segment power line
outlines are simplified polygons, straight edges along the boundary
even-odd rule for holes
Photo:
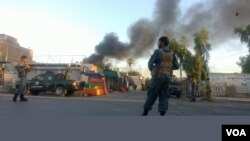
[[[250,52],[248,51],[243,51],[245,52],[240,52],[236,54],[229,55],[215,58],[212,59],[218,59],[230,57],[242,54]]]

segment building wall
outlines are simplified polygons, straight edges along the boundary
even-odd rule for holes
[[[29,57],[29,62],[33,62],[33,51],[29,49],[21,47],[18,42],[16,38],[4,34],[0,34],[0,63],[1,61],[5,62],[5,61],[10,62],[12,63],[6,64],[4,64],[4,63],[0,65],[0,68],[5,68],[5,72],[4,75],[2,69],[0,69],[0,87],[9,88],[13,88],[14,86],[14,84],[17,79],[17,74],[14,67],[19,61],[21,56],[24,55],[30,56]]]
[[[141,91],[142,90],[142,86],[143,84],[142,80],[140,76],[129,76],[133,81],[137,87],[136,86],[136,91]]]
[[[237,73],[233,74],[225,73],[212,73],[210,74],[210,78],[212,89],[212,94],[215,96],[225,96],[242,97],[250,97],[250,74],[241,74]]]
[[[30,56],[29,57],[29,62],[33,62],[33,51],[30,49],[25,48],[20,46],[16,38],[3,34],[0,34],[0,61],[4,61],[17,62],[19,61],[21,56],[24,55]],[[7,55],[7,59],[6,57]],[[5,60],[6,59],[8,60]]]

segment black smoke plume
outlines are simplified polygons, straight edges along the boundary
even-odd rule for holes
[[[117,59],[125,59],[129,57],[140,58],[147,54],[149,50],[152,50],[157,38],[163,35],[169,36],[171,38],[178,38],[183,35],[188,35],[192,39],[193,34],[203,28],[207,28],[209,32],[210,38],[210,42],[214,45],[226,42],[227,41],[236,37],[234,34],[234,28],[243,25],[250,24],[250,0],[202,0],[199,2],[192,5],[186,9],[184,14],[182,14],[183,9],[181,9],[181,0],[156,0],[155,8],[152,20],[146,19],[141,19],[137,21],[128,28],[128,34],[130,41],[129,43],[125,43],[121,42],[117,36],[113,33],[107,34],[99,45],[96,46],[96,53],[85,60],[89,63],[100,64],[105,57]]]

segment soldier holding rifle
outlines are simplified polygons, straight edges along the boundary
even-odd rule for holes
[[[27,75],[29,71],[30,73],[30,66],[26,63],[28,63],[28,56],[25,55],[21,56],[20,62],[17,64],[16,69],[18,73],[19,80],[18,83],[18,87],[14,96],[13,99],[14,102],[17,102],[17,98],[20,94],[20,100],[21,102],[25,102],[29,100],[24,97],[24,96],[26,93],[27,87],[26,89],[27,81]]]

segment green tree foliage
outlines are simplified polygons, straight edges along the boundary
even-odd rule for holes
[[[240,57],[240,62],[236,63],[242,68],[242,73],[250,73],[250,25],[246,25],[248,26],[243,26],[235,28],[235,34],[237,34],[240,38],[242,43],[247,43],[249,50],[249,55],[248,55],[245,57]]]
[[[208,62],[210,57],[209,52],[211,50],[211,46],[209,43],[209,35],[207,29],[203,28],[201,31],[194,34],[194,38],[195,48],[194,46],[195,54],[195,62],[196,66],[195,68],[196,72],[195,75],[197,82],[200,82],[200,80],[208,80],[209,78],[208,74],[209,74]],[[206,98],[209,100],[211,100],[211,87],[207,87],[206,92]],[[201,94],[200,93],[200,87],[201,86],[197,85],[197,95]],[[210,83],[209,81],[205,81],[206,83]],[[204,85],[208,86],[211,84],[206,84]]]
[[[191,75],[195,74],[196,70],[195,67],[196,63],[196,59],[194,55],[193,56],[191,52],[188,52],[185,57],[185,61],[183,63],[183,69],[186,73],[188,77],[193,76]]]
[[[247,43],[249,50],[250,53],[250,24],[246,26],[243,26],[235,28],[235,34],[236,34],[240,37],[241,41],[241,42],[246,43]]]
[[[125,77],[129,74],[126,72],[120,72],[120,73],[122,77]]]
[[[190,66],[188,65],[191,63],[187,63],[187,60],[191,60],[190,59],[192,55],[191,52],[187,49],[188,43],[188,38],[186,36],[182,36],[180,41],[178,42],[174,39],[173,38],[170,42],[170,49],[176,54],[179,59],[180,63],[180,76],[182,79],[182,69],[183,69],[188,73],[190,72],[189,69]]]
[[[241,66],[243,74],[244,73],[250,73],[250,55],[245,56],[247,57],[240,57],[240,62],[236,63],[240,66]]]
[[[132,76],[141,76],[141,73],[136,71],[131,71],[127,73],[129,74],[127,75]]]
[[[188,49],[188,38],[184,36],[183,35],[181,39],[178,43],[174,38],[170,42],[170,48],[178,57],[180,61],[181,68],[185,71],[188,77],[190,77],[194,75],[198,82],[201,80],[205,80],[207,88],[206,89],[206,95],[209,100],[211,97],[211,89],[210,85],[209,78],[208,74],[209,74],[208,62],[210,57],[209,52],[211,50],[211,46],[209,43],[209,35],[207,30],[206,29],[202,29],[202,30],[194,34],[194,41],[195,45],[194,48],[195,54],[193,55]],[[197,91],[198,96],[199,94],[199,86],[198,84]]]
[[[197,80],[205,80],[205,77],[202,78],[202,76],[205,76],[205,73],[209,71],[208,68],[208,62],[210,57],[209,52],[211,49],[211,45],[208,43],[209,39],[208,31],[206,29],[202,29],[201,31],[194,34],[194,39],[195,45],[194,49],[196,54],[196,59],[197,65],[198,65],[196,69],[199,70],[196,72],[198,72],[197,76]]]
[[[204,62],[203,61],[201,55],[196,53],[195,56],[195,70],[194,75],[196,76],[196,80],[200,81],[201,79],[202,71]]]
[[[210,58],[209,51],[211,50],[211,46],[208,42],[209,40],[208,31],[205,29],[203,29],[199,32],[195,33],[194,37],[195,45],[194,50],[195,48],[196,53],[201,55],[202,59],[206,62],[208,62],[209,58]]]

